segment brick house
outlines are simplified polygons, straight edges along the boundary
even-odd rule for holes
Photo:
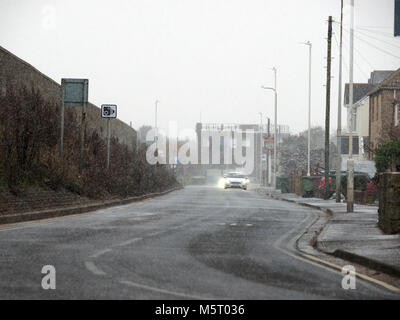
[[[387,142],[394,138],[400,139],[400,116],[399,111],[400,97],[400,69],[398,69],[388,78],[368,94],[370,100],[369,115],[369,141],[370,139],[369,148],[369,157],[372,161],[374,157],[374,151],[379,145]]]
[[[377,88],[380,84],[396,72],[393,70],[373,70],[367,83],[353,83],[353,102],[354,106],[353,113],[352,133],[353,137],[353,159],[358,160],[369,160],[369,118],[370,100],[368,93]],[[349,132],[351,115],[349,93],[349,84],[345,83],[344,100],[344,106],[347,110],[347,127],[342,134],[341,152],[343,160],[347,160],[349,153]]]

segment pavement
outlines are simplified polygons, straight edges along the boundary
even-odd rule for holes
[[[247,191],[236,189],[225,190],[214,186],[188,186],[183,189],[158,197],[128,204],[105,208],[88,213],[0,226],[0,299],[242,299],[400,299],[400,292],[370,277],[357,278],[357,288],[345,290],[342,286],[343,275],[340,271],[299,250],[298,239],[306,235],[319,216],[319,210],[284,201],[271,199],[251,188]],[[56,288],[47,290],[42,288],[42,281],[46,280],[43,266],[53,266],[56,273]]]
[[[382,232],[378,226],[378,211],[376,206],[358,205],[354,205],[354,212],[350,213],[346,213],[346,203],[336,203],[335,200],[325,200],[317,198],[303,198],[295,194],[289,193],[283,194],[278,192],[274,192],[271,188],[262,188],[261,191],[266,194],[277,199],[288,201],[312,208],[320,209],[329,215],[325,225],[315,240],[315,247],[324,252],[374,269],[395,276],[400,277],[400,235],[387,235]]]

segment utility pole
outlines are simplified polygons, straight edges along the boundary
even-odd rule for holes
[[[309,96],[308,100],[309,104],[308,117],[308,168],[307,175],[310,176],[311,158],[311,59],[312,49],[312,45],[308,40],[309,50]]]
[[[347,161],[347,212],[353,212],[354,208],[354,170],[353,149],[352,151],[353,143],[353,116],[354,111],[353,98],[353,60],[354,38],[354,0],[351,0],[351,11],[350,20],[351,18],[350,27],[350,52],[349,75],[349,98],[350,116],[349,139],[349,158]]]
[[[325,192],[324,199],[328,199],[329,191],[329,137],[330,115],[330,98],[331,76],[331,50],[332,28],[332,16],[329,16],[328,25],[328,37],[327,42],[328,40],[327,57],[327,71],[326,94],[326,106],[325,129]]]
[[[337,154],[336,177],[336,201],[337,203],[341,202],[341,137],[342,133],[341,126],[342,118],[341,120],[342,102],[342,49],[343,41],[342,37],[343,27],[343,0],[341,0],[341,10],[340,33],[340,38],[339,61],[339,74],[338,97],[338,111],[337,134]]]

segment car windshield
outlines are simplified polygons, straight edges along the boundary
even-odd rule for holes
[[[241,174],[237,173],[228,173],[227,176],[229,178],[245,178],[245,176]]]

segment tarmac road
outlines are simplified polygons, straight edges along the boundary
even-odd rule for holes
[[[0,226],[0,299],[387,299],[399,297],[366,281],[357,279],[355,290],[344,290],[341,285],[343,276],[339,272],[303,258],[296,248],[295,242],[315,218],[316,214],[313,210],[290,203],[265,198],[251,190],[224,189],[211,186],[189,186],[164,196],[132,204],[105,209],[86,214],[4,226]],[[44,265],[53,265],[56,271],[56,290],[44,290],[41,285],[44,276],[41,272]]]

